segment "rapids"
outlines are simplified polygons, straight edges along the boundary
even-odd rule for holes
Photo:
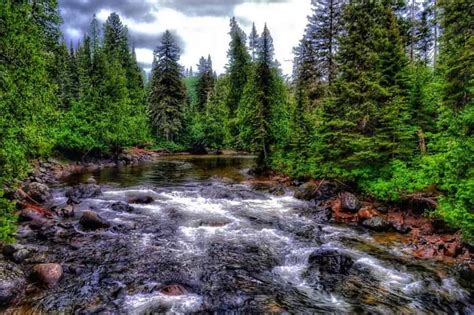
[[[33,310],[52,312],[148,314],[153,313],[371,313],[379,314],[474,313],[473,296],[469,285],[463,284],[456,270],[440,263],[418,260],[411,258],[402,242],[379,243],[375,238],[380,237],[363,230],[315,220],[308,214],[314,205],[293,198],[291,190],[282,195],[274,195],[266,191],[256,191],[241,182],[254,161],[248,157],[200,157],[183,156],[164,158],[154,163],[136,167],[126,167],[73,176],[54,190],[55,203],[65,203],[65,187],[83,181],[92,176],[102,187],[103,193],[100,197],[82,200],[76,211],[93,209],[112,224],[112,228],[94,231],[83,231],[75,218],[63,224],[63,229],[37,238],[20,241],[44,247],[43,255],[48,261],[61,263],[65,271],[63,278],[57,287],[29,294],[22,303]],[[133,212],[112,210],[112,204],[138,196],[151,196],[154,201],[149,204],[132,204]]]

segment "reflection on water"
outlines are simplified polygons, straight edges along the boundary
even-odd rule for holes
[[[99,184],[114,184],[124,187],[136,185],[161,185],[165,186],[175,183],[183,183],[197,181],[204,181],[214,176],[240,181],[246,178],[245,171],[254,165],[254,157],[234,155],[229,156],[219,155],[204,155],[200,156],[180,155],[175,156],[168,156],[160,157],[155,163],[148,163],[138,166],[126,166],[114,168],[107,168],[91,173],[76,174],[66,179],[66,184],[74,184],[83,181],[92,175],[96,179]]]

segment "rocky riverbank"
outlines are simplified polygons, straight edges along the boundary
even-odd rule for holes
[[[474,271],[474,247],[463,240],[460,232],[447,226],[441,219],[429,217],[426,212],[420,211],[418,207],[414,207],[385,204],[370,199],[366,199],[351,192],[349,187],[342,184],[326,181],[310,181],[302,183],[292,180],[288,177],[275,175],[267,178],[253,178],[248,182],[257,189],[280,190],[286,187],[293,189],[295,198],[308,201],[314,205],[307,214],[319,219],[324,217],[328,222],[332,222],[360,227],[377,233],[376,241],[383,242],[391,242],[397,240],[407,245],[414,256],[419,258],[440,260],[449,263],[467,263]]]
[[[439,297],[450,290],[473,292],[473,254],[470,247],[462,242],[457,232],[444,229],[434,221],[413,212],[363,199],[341,185],[325,182],[296,183],[285,177],[258,179],[249,176],[244,184],[226,177],[214,176],[206,171],[193,173],[191,163],[185,160],[170,160],[150,177],[163,176],[167,185],[139,186],[120,188],[99,185],[92,177],[79,183],[57,186],[57,181],[69,174],[120,165],[115,161],[92,164],[66,164],[53,161],[42,162],[23,187],[16,244],[0,246],[0,308],[14,304],[29,312],[31,306],[46,311],[64,310],[84,314],[125,311],[165,311],[164,304],[182,303],[179,313],[194,310],[236,310],[250,312],[299,310],[304,313],[308,309],[333,312],[341,307],[327,294],[339,294],[352,303],[364,305],[364,310],[378,312],[385,302],[389,307],[409,303],[407,294],[448,311],[465,308],[465,296]],[[428,267],[410,262],[410,258],[393,256],[383,244],[401,242],[410,255],[449,264],[449,268]],[[139,151],[140,155],[125,158],[134,165],[155,159],[156,154]],[[299,295],[295,288],[281,281],[278,276],[319,295],[315,297]],[[184,183],[176,178],[177,186],[168,187],[171,176],[181,172],[189,175]],[[337,246],[331,247],[339,232],[337,225],[355,227],[346,229]],[[416,274],[406,274],[406,269],[428,275],[427,285],[420,283]],[[397,282],[401,287],[392,292],[383,286],[384,281]],[[259,300],[260,295],[273,296],[276,287],[281,297]],[[448,281],[455,278],[462,284],[462,289]],[[196,173],[207,178],[204,182],[196,181]],[[246,299],[252,300],[252,304],[238,302]],[[161,307],[155,309],[150,304],[157,303]],[[13,307],[8,312],[16,312],[19,308]],[[215,169],[215,160],[208,163]],[[245,173],[243,168],[235,173]]]

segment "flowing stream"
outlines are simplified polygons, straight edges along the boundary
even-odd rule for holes
[[[85,313],[113,313],[136,314],[165,313],[342,313],[408,314],[443,313],[474,314],[473,294],[449,265],[413,259],[399,236],[387,241],[390,235],[371,234],[367,231],[316,220],[309,215],[312,204],[292,198],[292,192],[273,194],[265,190],[258,191],[241,182],[247,177],[246,172],[254,163],[250,157],[199,157],[183,156],[164,158],[154,163],[138,167],[111,169],[72,177],[63,185],[69,185],[85,180],[92,175],[102,187],[103,194],[96,198],[83,200],[77,210],[93,209],[114,225],[110,229],[84,232],[75,219],[64,225],[64,230],[37,240],[37,246],[45,246],[45,254],[49,260],[59,262],[65,267],[64,277],[56,288],[31,295],[24,303],[37,310]],[[133,211],[119,211],[111,209],[114,203],[138,196],[151,196],[154,201],[149,204],[132,204]],[[64,187],[56,187],[54,200],[59,204],[65,202]]]

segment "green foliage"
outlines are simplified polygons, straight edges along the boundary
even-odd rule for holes
[[[31,5],[26,3],[20,4],[9,1],[1,1],[0,6],[0,110],[0,174],[0,239],[9,240],[14,229],[12,223],[14,219],[12,204],[3,199],[5,186],[13,186],[15,179],[25,176],[29,167],[28,160],[48,153],[54,144],[55,134],[55,125],[58,115],[55,107],[58,100],[56,95],[57,87],[51,81],[49,70],[53,62],[52,56],[47,53],[47,39],[44,35],[45,30],[44,25],[49,25],[46,17],[39,11],[33,16],[33,9]]]
[[[186,100],[186,92],[181,71],[181,67],[178,62],[180,57],[180,49],[177,45],[171,33],[166,31],[161,40],[160,44],[155,51],[156,61],[155,66],[152,70],[151,88],[149,96],[149,109],[153,128],[158,139],[165,139],[168,141],[177,141],[183,129]]]

